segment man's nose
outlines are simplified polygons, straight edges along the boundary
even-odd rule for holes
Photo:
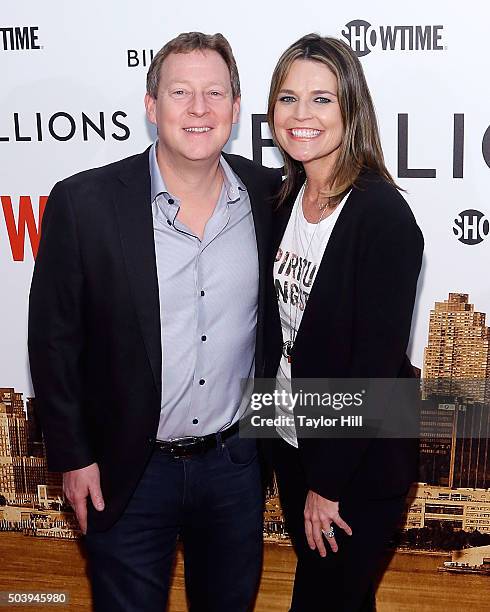
[[[193,95],[188,108],[188,112],[193,115],[198,116],[202,116],[207,113],[208,109],[207,101],[204,93],[200,92],[193,93]]]

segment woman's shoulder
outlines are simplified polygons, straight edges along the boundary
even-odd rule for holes
[[[351,197],[356,206],[362,214],[362,217],[367,216],[374,222],[381,221],[385,224],[395,225],[399,223],[415,223],[415,219],[409,205],[399,190],[390,182],[379,174],[371,170],[364,170],[360,174],[352,188]]]

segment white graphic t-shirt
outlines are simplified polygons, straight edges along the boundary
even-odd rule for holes
[[[328,241],[340,213],[350,192],[346,194],[334,211],[319,223],[310,223],[305,219],[302,204],[304,186],[298,195],[294,204],[288,224],[277,253],[274,265],[274,281],[279,308],[283,340],[283,350],[277,374],[276,389],[280,394],[281,401],[276,404],[276,430],[285,441],[294,446],[298,446],[292,411],[288,401],[284,402],[281,398],[290,397],[291,391],[291,358],[288,354],[293,344],[302,319],[303,313]]]

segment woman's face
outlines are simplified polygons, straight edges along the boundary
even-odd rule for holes
[[[337,79],[328,67],[318,61],[298,59],[294,61],[283,83],[274,107],[274,127],[278,142],[291,157],[307,166],[312,163],[326,165],[326,170],[331,168],[338,154],[343,135],[343,124],[337,96]]]

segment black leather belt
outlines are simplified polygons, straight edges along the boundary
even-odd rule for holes
[[[158,450],[177,458],[185,457],[202,454],[211,449],[217,447],[218,443],[218,434],[222,441],[237,433],[239,429],[238,421],[230,427],[220,432],[211,434],[204,436],[191,436],[179,438],[167,441],[156,440],[155,446]]]

